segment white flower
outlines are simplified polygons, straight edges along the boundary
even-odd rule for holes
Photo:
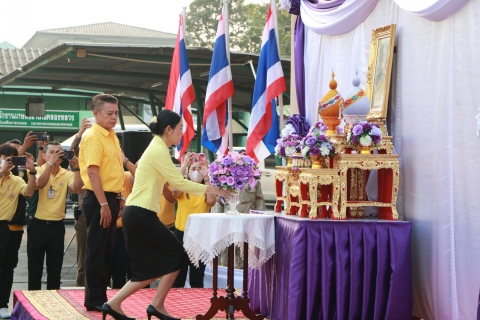
[[[295,154],[296,150],[296,148],[291,146],[285,148],[285,153],[287,156],[291,156],[291,155]]]
[[[348,141],[346,142],[350,142],[351,140],[351,134],[352,136],[351,131],[348,131],[346,140]]]
[[[321,148],[320,146],[320,151],[322,156],[328,156],[330,152],[331,151],[327,148],[329,147],[323,146]]]
[[[275,147],[274,151],[275,149],[275,153],[279,154],[280,152],[280,147],[276,146]]]
[[[282,137],[286,137],[290,134],[291,134],[295,133],[295,129],[291,124],[287,124],[284,128],[283,130],[282,128],[281,135]]]
[[[291,7],[291,1],[289,0],[279,0],[279,5],[281,10],[284,10],[289,11]]]
[[[308,146],[306,146],[302,148],[301,151],[302,154],[305,158],[308,152],[309,152],[311,148]]]
[[[360,139],[360,144],[364,146],[370,146],[372,143],[372,139],[371,137],[367,135],[368,136],[362,137]]]
[[[373,126],[372,127],[372,128],[369,134],[372,135],[378,136],[382,136],[382,133],[380,128]]]

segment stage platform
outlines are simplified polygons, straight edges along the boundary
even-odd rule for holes
[[[102,314],[98,312],[87,312],[83,306],[84,298],[84,290],[73,288],[60,290],[20,291],[14,291],[14,308],[12,314],[12,319],[29,320],[52,320],[83,319],[102,319]],[[212,295],[212,288],[199,289],[183,288],[181,289],[172,289],[166,299],[166,308],[172,316],[184,319],[195,319],[196,315],[206,313],[209,308]],[[148,319],[145,310],[155,295],[156,289],[142,289],[126,300],[122,306],[125,313],[130,317],[134,317],[137,319]],[[225,312],[221,311],[213,319],[226,319]],[[235,319],[245,319],[244,314],[235,312]],[[118,290],[108,290],[107,295],[110,299]],[[219,296],[225,296],[225,290],[218,290]],[[108,316],[107,319],[113,319]]]

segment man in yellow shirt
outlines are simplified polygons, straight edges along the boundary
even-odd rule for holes
[[[28,178],[28,184],[20,177],[14,175],[11,171],[15,167],[11,161],[11,156],[17,156],[18,152],[16,148],[10,145],[10,143],[6,143],[0,146],[0,318],[9,318],[8,306],[13,280],[13,271],[16,266],[18,259],[18,251],[23,233],[23,228],[19,231],[12,232],[10,228],[9,224],[16,212],[20,196],[30,197],[34,194],[35,188],[35,170],[33,156],[27,155],[26,167],[29,169],[31,173]]]
[[[65,228],[64,224],[67,190],[68,188],[73,193],[81,192],[82,182],[76,157],[69,161],[74,172],[68,171],[60,167],[64,153],[61,145],[57,142],[49,142],[44,147],[44,156],[45,164],[36,168],[39,175],[35,184],[39,190],[36,204],[32,203],[36,208],[34,217],[29,220],[27,228],[28,284],[28,290],[41,290],[44,259],[46,254],[47,282],[47,290],[59,289],[63,259]]]
[[[81,174],[84,184],[85,193],[82,200],[82,212],[87,220],[87,244],[85,260],[85,298],[84,305],[88,311],[101,311],[101,306],[108,300],[106,294],[109,277],[109,261],[114,247],[116,232],[116,226],[115,222],[124,205],[122,194],[124,190],[124,175],[121,151],[119,141],[114,130],[118,117],[118,102],[116,98],[107,94],[101,94],[93,97],[92,104],[95,122],[89,131],[84,134],[79,154]]]

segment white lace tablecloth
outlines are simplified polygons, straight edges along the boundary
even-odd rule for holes
[[[210,213],[206,214],[192,214],[188,218],[184,232],[184,247],[191,261],[198,266],[198,262],[200,261],[211,266],[212,260],[232,244],[236,244],[240,245],[244,242],[249,243],[248,261],[249,267],[257,269],[271,257],[275,252],[275,240],[274,217],[269,215],[244,214],[238,215],[227,215],[224,213]]]

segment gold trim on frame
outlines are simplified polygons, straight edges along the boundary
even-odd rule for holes
[[[395,41],[396,27],[395,23],[372,30],[372,37],[369,64],[367,75],[366,88],[366,93],[371,103],[371,110],[366,119],[384,119],[387,117],[389,93],[393,60],[394,44]],[[379,59],[384,62],[378,66]]]

